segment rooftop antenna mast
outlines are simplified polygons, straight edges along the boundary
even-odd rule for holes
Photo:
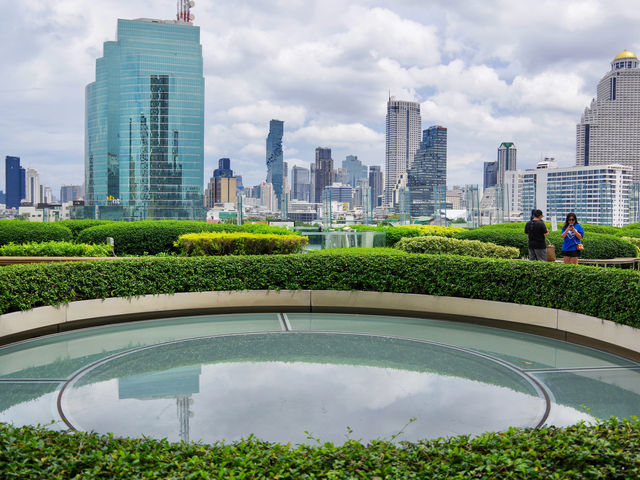
[[[194,7],[196,3],[192,0],[177,0],[177,21],[183,23],[190,23],[195,19],[194,14],[190,13],[190,9]]]

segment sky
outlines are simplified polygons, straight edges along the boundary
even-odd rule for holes
[[[495,0],[487,3],[474,0],[240,0],[196,0],[194,24],[200,27],[205,81],[205,183],[221,157],[231,157],[231,167],[249,186],[266,179],[265,144],[270,119],[284,120],[284,160],[291,166],[313,163],[316,146],[331,147],[336,169],[350,153],[368,165],[384,165],[386,103],[389,96],[421,103],[422,128],[437,124],[448,128],[447,185],[482,183],[483,162],[496,160],[499,143],[509,140],[517,145],[519,169],[533,168],[544,157],[555,157],[561,167],[575,164],[575,129],[582,113],[596,93],[597,82],[609,70],[611,60],[624,48],[640,53],[640,38],[636,35],[640,9],[629,7],[629,0]],[[115,40],[117,18],[175,18],[176,0],[0,0],[5,14],[0,17],[0,159],[8,155],[20,156],[22,165],[39,171],[41,184],[51,186],[56,197],[62,184],[82,184],[84,177],[84,88],[95,79],[95,60],[103,55],[103,42]],[[5,174],[1,174],[0,190],[4,190]]]

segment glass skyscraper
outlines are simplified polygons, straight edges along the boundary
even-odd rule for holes
[[[438,213],[446,208],[446,176],[447,154],[447,128],[440,126],[433,126],[423,131],[423,139],[411,165],[408,171],[408,187],[410,192],[411,212],[411,217],[426,216],[431,216]]]
[[[273,190],[277,198],[278,208],[280,208],[282,199],[283,189],[284,168],[282,142],[284,122],[279,120],[271,120],[270,123],[269,133],[266,140],[266,155],[267,175],[266,182],[273,184]]]
[[[104,55],[96,61],[96,81],[86,87],[85,178],[85,201],[87,216],[128,220],[141,219],[204,219],[203,191],[204,177],[204,91],[203,62],[199,28],[186,22],[143,19],[131,20],[118,19],[117,41],[104,42]]]
[[[21,202],[26,196],[26,171],[20,164],[20,157],[8,156],[5,159],[5,182],[6,192],[5,199],[7,208],[18,208]]]

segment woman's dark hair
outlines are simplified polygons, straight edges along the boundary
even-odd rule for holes
[[[574,219],[574,224],[578,224],[578,222],[576,214],[572,212],[571,212],[567,214],[563,228],[564,229],[566,229],[569,225],[569,221],[570,219]]]
[[[530,220],[534,220],[533,219],[535,216],[536,209],[532,209],[531,212]]]

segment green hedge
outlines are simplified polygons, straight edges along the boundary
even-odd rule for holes
[[[105,244],[99,245],[77,244],[69,242],[59,242],[51,241],[39,243],[34,242],[17,245],[13,243],[0,246],[0,256],[46,256],[75,257],[102,257],[111,256],[112,252],[111,246]]]
[[[432,236],[422,236],[424,237],[404,238],[395,244],[395,248],[411,253],[418,253],[441,254],[445,253],[478,257],[504,258],[511,259],[518,258],[520,253],[518,248],[501,246],[491,243],[487,243],[474,240],[462,240],[451,238]]]
[[[12,243],[19,244],[31,242],[64,241],[72,241],[72,233],[70,229],[58,223],[38,222],[31,222],[19,220],[0,220],[0,245]]]
[[[181,235],[174,245],[179,248],[181,253],[188,256],[215,255],[252,255],[275,254],[288,254],[301,252],[308,241],[307,237],[295,235],[255,234],[241,232],[229,233],[217,233],[206,232]]]
[[[589,478],[630,479],[639,477],[640,423],[636,420],[611,420],[599,424],[589,425],[582,423],[566,428],[510,429],[505,432],[482,434],[474,437],[464,436],[397,444],[381,440],[366,445],[350,439],[340,446],[329,443],[313,445],[296,445],[263,442],[253,437],[230,444],[170,443],[164,440],[122,438],[86,433],[53,432],[42,428],[0,425],[0,472],[3,478],[29,479],[54,478],[131,478],[267,479],[276,478],[285,480],[312,479],[456,479],[479,478],[512,479],[580,479]]]
[[[108,224],[113,222],[109,220],[107,220],[81,219],[83,220],[63,220],[56,223],[62,225],[70,229],[73,235],[73,239],[75,240],[80,232],[84,230],[95,226]]]
[[[449,255],[425,255],[411,254],[394,256],[383,254],[357,255],[319,255],[297,254],[266,256],[176,257],[129,259],[53,264],[18,265],[6,266],[0,269],[0,313],[88,299],[182,292],[279,289],[346,290],[393,292],[473,298],[554,308],[595,316],[640,328],[640,273],[635,271],[515,260],[488,259]]]
[[[434,235],[446,237],[453,237],[464,230],[458,227],[445,227],[424,225],[392,226],[377,226],[351,225],[350,227],[358,231],[380,231],[386,233],[386,247],[393,247],[401,238],[409,238],[430,235]]]
[[[167,253],[178,252],[174,244],[180,235],[189,233],[210,232],[242,232],[268,234],[281,234],[290,235],[295,233],[281,227],[272,227],[262,224],[235,225],[231,224],[217,224],[193,221],[168,221],[109,222],[109,224],[92,227],[80,232],[76,241],[82,243],[104,243],[107,237],[114,238],[115,254],[120,255],[153,255],[161,253]]]
[[[511,223],[510,227],[500,225],[480,228],[462,232],[456,235],[457,239],[474,240],[493,243],[499,245],[519,248],[521,257],[528,257],[528,237],[524,233],[524,223],[521,229]],[[585,248],[580,258],[593,259],[608,259],[620,257],[635,257],[637,248],[629,242],[612,235],[593,233],[586,230],[583,242]],[[555,245],[557,255],[560,256],[563,242],[560,231],[551,232],[547,238]]]

